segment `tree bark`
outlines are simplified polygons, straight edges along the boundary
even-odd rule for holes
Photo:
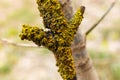
[[[82,20],[83,19],[84,7],[80,7],[75,14],[71,19],[70,21],[67,21],[64,14],[63,13],[62,8],[58,1],[56,0],[37,0],[38,8],[40,15],[43,19],[44,27],[50,30],[48,31],[46,31],[35,26],[25,25],[23,25],[22,30],[20,34],[21,41],[22,40],[24,40],[33,41],[36,45],[41,46],[41,45],[44,46],[53,52],[55,56],[56,60],[56,66],[58,67],[58,71],[63,79],[64,80],[77,80],[76,77],[76,71],[72,54],[71,44],[74,39],[74,35],[75,35]]]
[[[99,80],[98,77],[97,73],[93,65],[92,61],[89,56],[89,55],[86,50],[86,36],[82,35],[78,30],[77,33],[71,46],[72,51],[75,64],[76,71],[77,75],[77,80]],[[60,4],[62,5],[62,9],[64,13],[66,18],[68,21],[72,18],[73,14],[73,10],[71,5],[71,1],[69,0],[59,0]]]
[[[56,60],[56,66],[58,66],[58,71],[63,79],[65,80],[98,80],[97,74],[93,66],[89,56],[86,51],[86,41],[85,37],[87,36],[84,36],[78,33],[77,34],[76,33],[80,24],[83,18],[83,14],[85,9],[85,7],[81,6],[77,11],[73,17],[73,13],[72,8],[70,4],[70,0],[60,0],[60,5],[58,1],[56,0],[37,0],[38,8],[40,12],[40,16],[43,17],[43,21],[45,28],[47,28],[51,30],[49,31],[44,31],[43,29],[39,29],[38,27],[27,25],[23,25],[23,27],[20,36],[22,40],[26,40],[33,41],[36,45],[40,46],[43,45],[54,53]],[[76,72],[77,74],[77,78],[79,79],[76,79]],[[62,5],[63,7],[61,11],[61,6]],[[73,40],[73,44],[71,44],[72,42]],[[75,36],[74,36],[75,34],[77,35]],[[73,60],[74,57],[74,62]],[[73,53],[73,57],[72,55]]]

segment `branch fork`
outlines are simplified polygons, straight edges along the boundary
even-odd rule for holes
[[[57,0],[37,0],[38,8],[40,12],[41,17],[43,17],[43,21],[45,28],[49,29],[49,31],[45,31],[42,29],[37,28],[39,27],[35,27],[28,25],[23,25],[22,31],[20,35],[21,39],[23,40],[27,40],[32,41],[39,46],[44,46],[53,52],[55,56],[56,60],[57,63],[55,64],[59,67],[58,71],[64,80],[76,80],[76,72],[74,66],[74,62],[73,60],[71,47],[70,47],[78,28],[83,18],[84,9],[86,9],[83,6],[79,8],[75,15],[74,15],[70,21],[67,21],[63,14],[61,6]]]

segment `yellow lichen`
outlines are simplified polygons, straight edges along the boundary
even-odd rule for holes
[[[75,72],[73,64],[74,64],[72,56],[72,53],[70,47],[60,47],[58,48],[56,54],[57,52],[56,56],[57,60],[57,64],[55,64],[59,67],[58,72],[60,72],[60,73],[64,80],[73,80],[73,79],[75,76]],[[63,57],[63,55],[64,55],[64,56]]]
[[[47,28],[51,31],[45,31],[42,29],[38,29],[40,28],[27,25],[23,25],[23,28],[21,33],[20,36],[22,40],[26,39],[27,40],[32,41],[39,46],[43,45],[44,46],[48,48],[49,50],[53,51],[54,54],[56,59],[56,64],[59,68],[58,71],[64,80],[74,80],[76,76],[76,74],[74,66],[74,62],[72,56],[72,52],[70,48],[71,44],[71,43],[73,40],[80,23],[81,23],[83,16],[83,12],[81,8],[77,11],[73,18],[72,18],[69,23],[65,18],[63,13],[61,9],[61,7],[58,1],[56,0],[37,0],[38,8],[40,12],[41,17],[43,17],[43,22],[45,26],[45,28]]]

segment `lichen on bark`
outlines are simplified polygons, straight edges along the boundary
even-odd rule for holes
[[[70,47],[75,35],[80,24],[82,20],[83,16],[84,8],[82,7],[80,8],[69,22],[66,20],[62,11],[61,6],[57,0],[37,0],[38,8],[40,12],[40,16],[43,18],[43,22],[46,29],[47,28],[51,31],[45,31],[42,29],[40,29],[37,27],[32,26],[28,25],[23,25],[22,31],[20,35],[20,36],[22,40],[26,39],[27,40],[32,41],[39,46],[43,45],[44,46],[53,52],[55,56],[56,60],[56,65],[59,67],[58,72],[60,72],[61,75],[64,80],[74,80],[75,76],[76,78],[76,73],[74,65],[73,57],[72,56],[72,52]]]

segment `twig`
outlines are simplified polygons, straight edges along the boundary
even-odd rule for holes
[[[32,48],[43,48],[43,46],[39,46],[41,47],[34,45],[24,44],[20,44],[12,42],[13,41],[9,41],[6,39],[0,39],[0,43],[4,44],[8,44],[14,46],[19,47]]]
[[[114,0],[111,4],[109,8],[108,9],[98,21],[94,24],[92,25],[94,26],[89,27],[91,28],[87,30],[85,34],[86,36],[99,24],[106,16],[111,10],[114,6],[116,1],[118,0]]]

